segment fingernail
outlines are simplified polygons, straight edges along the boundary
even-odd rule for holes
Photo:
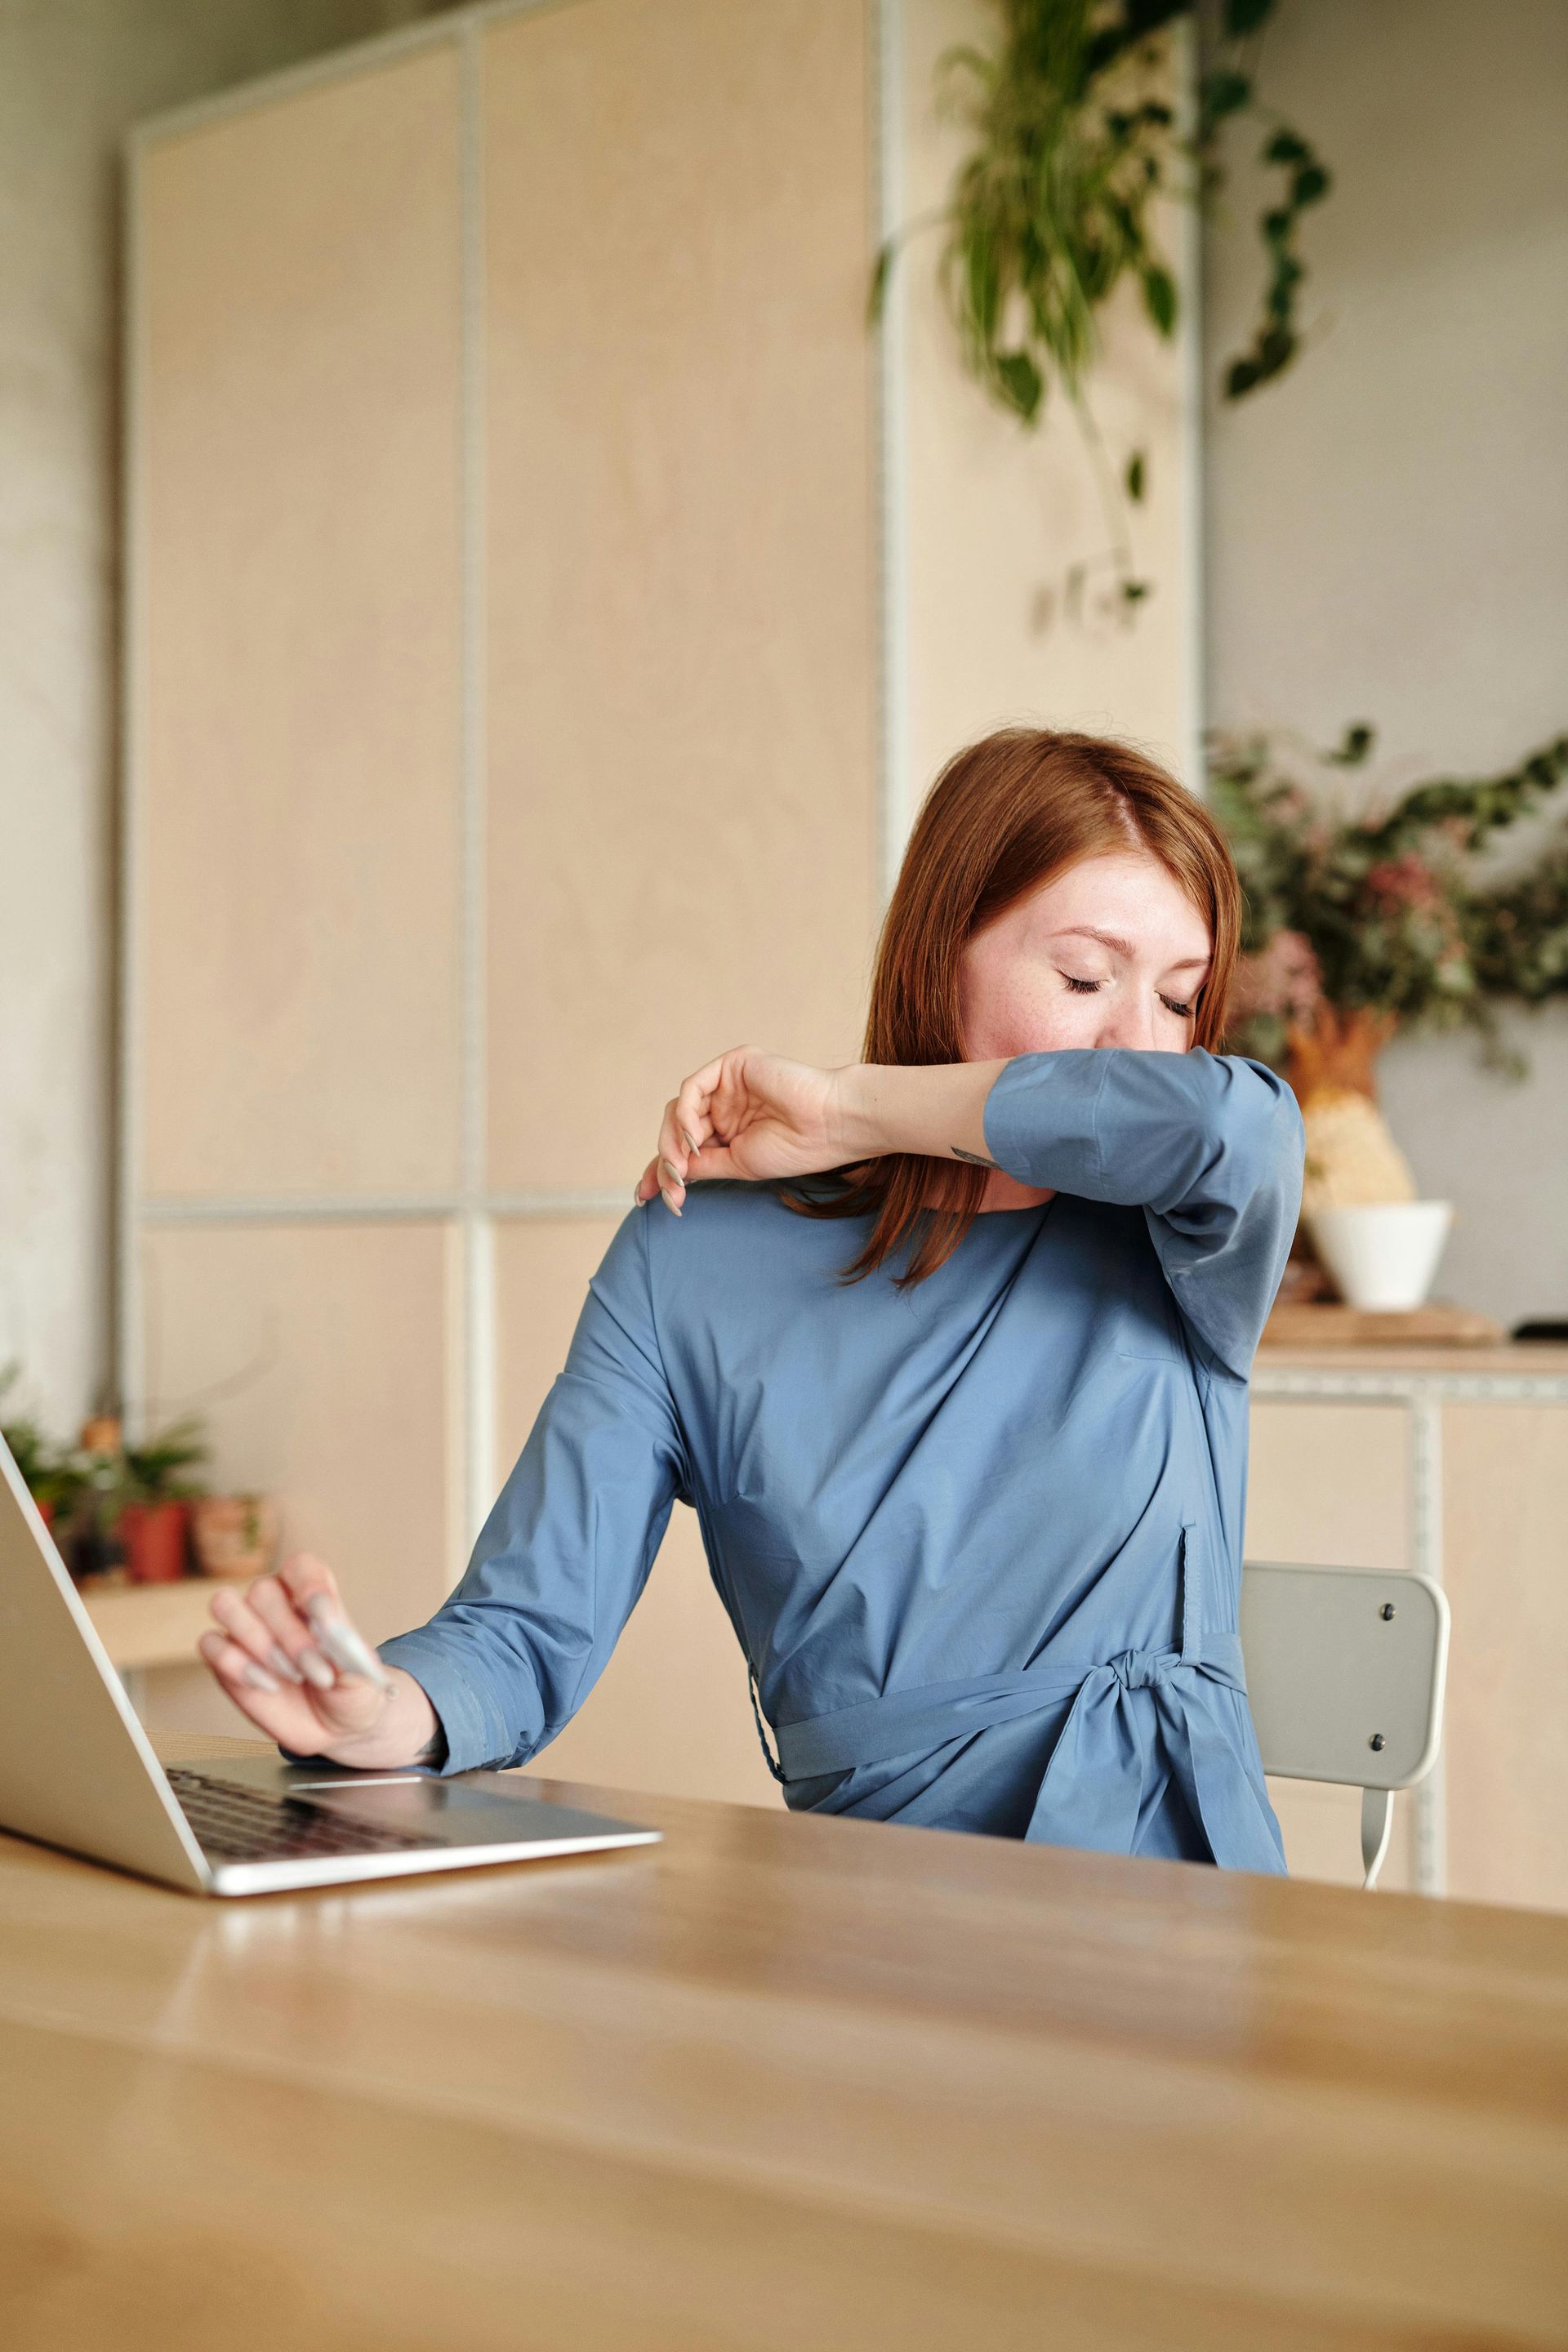
[[[247,1662],[243,1670],[241,1679],[252,1687],[272,1694],[278,1693],[280,1687],[279,1681],[261,1665],[254,1662]]]
[[[674,1184],[683,1186],[685,1181],[679,1170],[667,1159],[663,1159],[659,1164],[667,1171]]]
[[[314,1646],[308,1646],[300,1654],[297,1662],[306,1680],[317,1690],[326,1690],[334,1687],[336,1676],[327,1659]]]
[[[688,1150],[694,1157],[698,1155],[700,1149],[688,1131],[682,1129],[681,1132]]]
[[[297,1685],[302,1683],[303,1676],[279,1643],[275,1643],[269,1647],[267,1662],[269,1667],[284,1679]]]
[[[667,1206],[675,1216],[680,1217],[681,1212],[668,1188],[661,1188],[661,1195]]]

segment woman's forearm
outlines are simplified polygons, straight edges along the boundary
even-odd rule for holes
[[[846,1160],[903,1153],[992,1164],[984,1125],[985,1100],[1005,1065],[1005,1061],[934,1066],[854,1066],[837,1074],[843,1085],[842,1115]]]

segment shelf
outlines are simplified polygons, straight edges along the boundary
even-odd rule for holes
[[[169,1664],[197,1664],[195,1644],[199,1634],[210,1625],[210,1600],[222,1587],[220,1580],[194,1577],[169,1583],[119,1586],[83,1591],[80,1598],[116,1668],[123,1670]]]

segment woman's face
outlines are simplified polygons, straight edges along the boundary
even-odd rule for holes
[[[967,1058],[984,1062],[1046,1050],[1117,1046],[1149,1051],[1185,1052],[1193,1041],[1194,1001],[1207,971],[1211,945],[1205,922],[1173,876],[1152,855],[1133,850],[1084,859],[1027,895],[970,939],[961,964],[961,1003]]]

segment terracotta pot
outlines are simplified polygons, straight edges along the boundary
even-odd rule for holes
[[[185,1502],[170,1501],[157,1504],[129,1504],[121,1510],[116,1529],[132,1580],[138,1582],[178,1581],[187,1570],[190,1507]]]
[[[267,1573],[277,1551],[279,1527],[277,1505],[270,1496],[245,1494],[200,1497],[193,1507],[193,1536],[201,1573],[216,1578],[249,1579]]]
[[[1288,1079],[1300,1102],[1323,1088],[1356,1092],[1376,1100],[1375,1060],[1398,1026],[1396,1015],[1364,1007],[1341,1011],[1326,1003],[1320,1007],[1310,1029],[1293,1025],[1289,1032]]]

